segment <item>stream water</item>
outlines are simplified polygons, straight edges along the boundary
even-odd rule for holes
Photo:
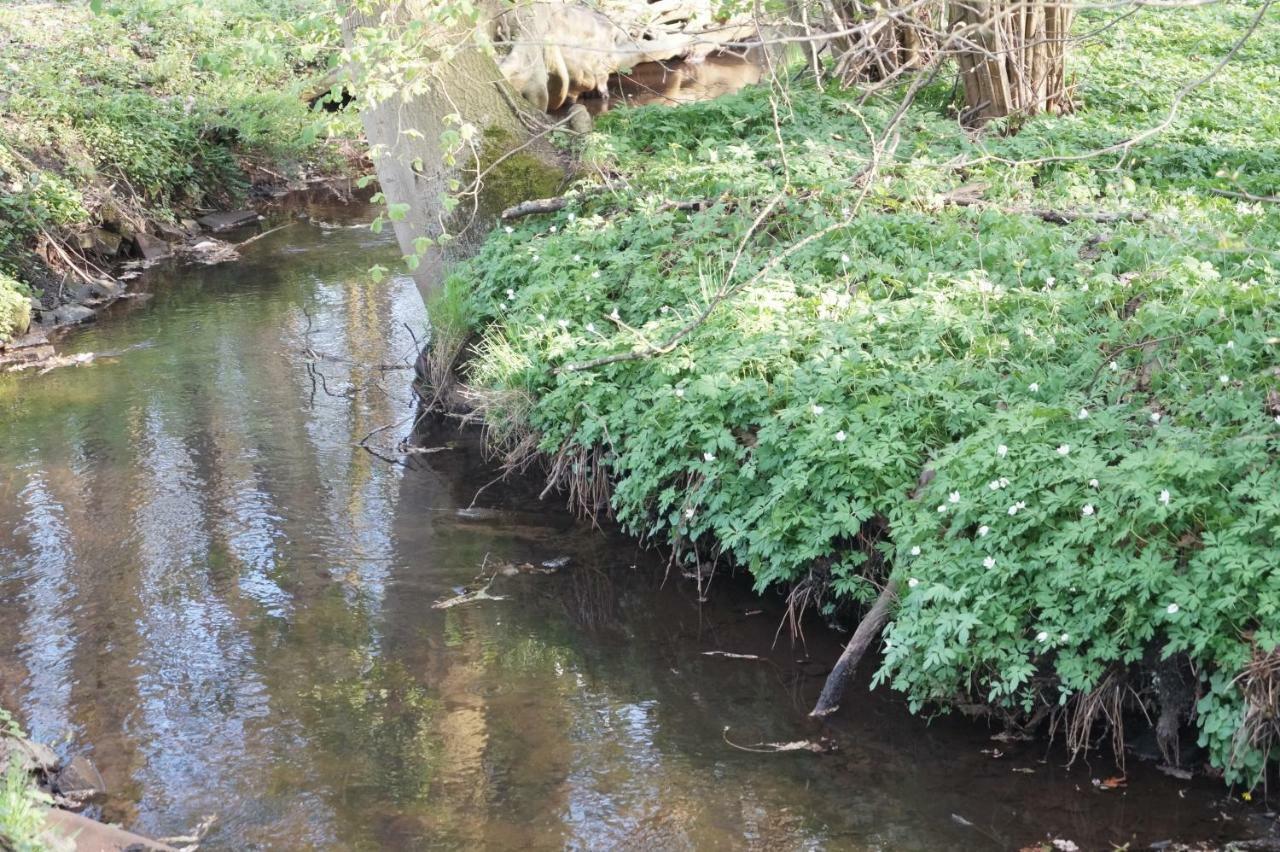
[[[169,265],[149,270],[138,286],[153,298],[117,305],[97,323],[63,340],[63,352],[98,352],[93,365],[0,378],[0,704],[16,709],[33,736],[92,758],[109,784],[99,815],[150,835],[175,835],[216,814],[203,849],[521,848],[1012,849],[1059,837],[1089,849],[1174,839],[1211,842],[1249,833],[1247,812],[1212,781],[1179,781],[1132,762],[1126,787],[1104,791],[1091,782],[1119,773],[1106,761],[1065,768],[1066,756],[1042,742],[1005,744],[971,721],[911,717],[895,696],[859,685],[830,725],[805,718],[840,638],[810,623],[804,645],[774,638],[782,610],[730,577],[718,577],[704,603],[689,580],[665,576],[661,555],[576,520],[526,482],[495,483],[474,436],[443,427],[423,438],[441,451],[390,465],[355,445],[369,432],[412,414],[405,363],[423,319],[419,298],[407,278],[372,286],[365,270],[398,261],[393,241],[359,226],[369,211],[311,208],[312,216],[248,246],[242,262],[213,267]],[[488,566],[561,558],[572,562],[557,573],[497,577],[488,600],[433,610]],[[828,738],[833,751],[764,753],[734,747]],[[390,454],[403,426],[370,439]]]

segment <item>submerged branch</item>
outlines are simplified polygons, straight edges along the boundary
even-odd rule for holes
[[[809,715],[815,717],[823,717],[835,712],[851,678],[865,653],[882,630],[889,617],[892,606],[897,599],[897,582],[891,579],[885,586],[871,609],[860,622],[856,630],[827,679],[817,702]]]

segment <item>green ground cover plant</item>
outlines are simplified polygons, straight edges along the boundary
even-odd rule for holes
[[[589,509],[604,479],[614,515],[634,534],[671,545],[688,562],[727,557],[750,572],[759,589],[778,588],[828,611],[871,600],[890,577],[901,590],[876,676],[923,712],[978,704],[1013,721],[1057,718],[1078,748],[1102,732],[1101,718],[1138,702],[1175,725],[1189,723],[1227,781],[1256,784],[1275,755],[1274,692],[1280,631],[1280,381],[1279,206],[1215,193],[1274,194],[1280,167],[1280,20],[1273,13],[1221,74],[1185,98],[1166,129],[1130,149],[1089,157],[1166,119],[1177,89],[1217,64],[1260,6],[1236,3],[1194,9],[1142,10],[1098,34],[1076,57],[1080,107],[1074,115],[1028,120],[1016,135],[965,132],[954,119],[952,81],[936,81],[907,112],[898,146],[855,211],[872,132],[889,122],[894,102],[857,103],[857,93],[797,86],[780,98],[764,88],[680,109],[648,108],[606,115],[583,151],[584,174],[563,211],[502,226],[445,285],[452,316],[479,334],[463,370],[496,443],[518,467],[536,450]],[[570,370],[593,359],[642,351],[669,339],[699,315],[731,274],[733,293],[669,353]],[[706,199],[702,210],[673,209],[664,201]]]
[[[254,179],[282,181],[305,173],[342,172],[351,153],[345,143],[357,136],[355,117],[315,112],[306,97],[336,59],[338,35],[331,11],[322,0],[205,0],[108,0],[102,3],[21,2],[0,5],[0,272],[39,289],[53,280],[44,270],[76,257],[93,225],[128,237],[154,221],[170,222],[195,210],[240,203]],[[8,332],[0,317],[0,340]]]

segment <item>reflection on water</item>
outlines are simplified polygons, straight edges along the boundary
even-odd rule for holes
[[[625,539],[581,525],[520,482],[487,488],[476,512],[462,512],[491,477],[473,437],[443,430],[424,438],[449,450],[389,466],[355,446],[371,430],[410,414],[407,371],[382,369],[410,356],[422,306],[407,279],[371,286],[363,270],[396,261],[394,244],[365,230],[297,224],[256,242],[239,265],[152,270],[153,300],[127,307],[68,341],[72,351],[122,352],[91,367],[0,379],[0,702],[18,709],[36,737],[92,754],[112,790],[102,815],[148,833],[181,834],[207,813],[219,816],[206,848],[640,848],[877,849],[1013,848],[1050,836],[1068,836],[1085,847],[1177,837],[1212,840],[1241,826],[1218,821],[1217,789],[1138,771],[1126,792],[1097,793],[1088,779],[1110,768],[1063,770],[1058,752],[992,742],[971,725],[911,719],[891,697],[859,691],[831,730],[818,730],[804,716],[838,647],[814,624],[808,649],[771,645],[779,613],[730,581],[720,580],[708,605]],[[493,591],[508,598],[435,611],[430,602],[456,594],[484,562],[539,562],[563,554],[574,561],[558,574],[499,577]],[[833,736],[834,754],[759,754],[729,745],[802,739]],[[712,649],[760,655],[760,661],[705,656]]]

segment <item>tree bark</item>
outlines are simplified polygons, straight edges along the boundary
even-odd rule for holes
[[[1059,113],[1070,112],[1073,105],[1066,75],[1066,62],[1073,11],[1071,6],[1049,0],[952,0],[948,3],[949,31],[963,35],[973,46],[958,53],[957,60],[966,102],[965,122],[979,125],[991,119],[1015,115],[1027,116],[1042,112]]]
[[[445,62],[430,64],[430,82],[413,96],[394,95],[374,101],[361,84],[370,71],[354,59],[350,73],[361,99],[361,117],[381,189],[389,205],[407,205],[406,215],[391,222],[404,255],[415,254],[415,241],[424,236],[434,240],[447,230],[450,222],[443,203],[450,190],[450,181],[481,171],[500,160],[503,168],[539,171],[539,180],[514,175],[501,187],[497,168],[485,179],[476,207],[492,208],[478,203],[485,193],[500,189],[497,208],[522,199],[512,196],[510,183],[528,184],[528,190],[516,187],[515,194],[553,190],[565,173],[546,141],[535,140],[516,112],[515,100],[492,57],[471,41],[474,34],[465,30],[433,34],[421,47],[430,54],[435,48],[467,43]],[[356,49],[364,29],[403,31],[413,13],[404,4],[392,2],[383,5],[379,15],[349,7],[343,19],[343,39],[349,53]],[[414,275],[425,302],[433,296],[443,281],[446,255],[433,246],[425,253]],[[456,116],[478,128],[473,148],[458,154],[456,163],[450,163],[451,152],[442,141],[442,132],[459,129],[446,118]],[[462,204],[459,216],[473,212],[469,204]],[[487,229],[482,221],[472,232],[482,235]],[[497,210],[484,209],[490,219]],[[450,251],[466,251],[465,244]],[[518,148],[521,156],[509,157]]]
[[[883,589],[869,612],[863,617],[828,678],[810,716],[815,717],[824,717],[836,711],[859,662],[883,628],[897,599],[897,582],[891,579]]]

